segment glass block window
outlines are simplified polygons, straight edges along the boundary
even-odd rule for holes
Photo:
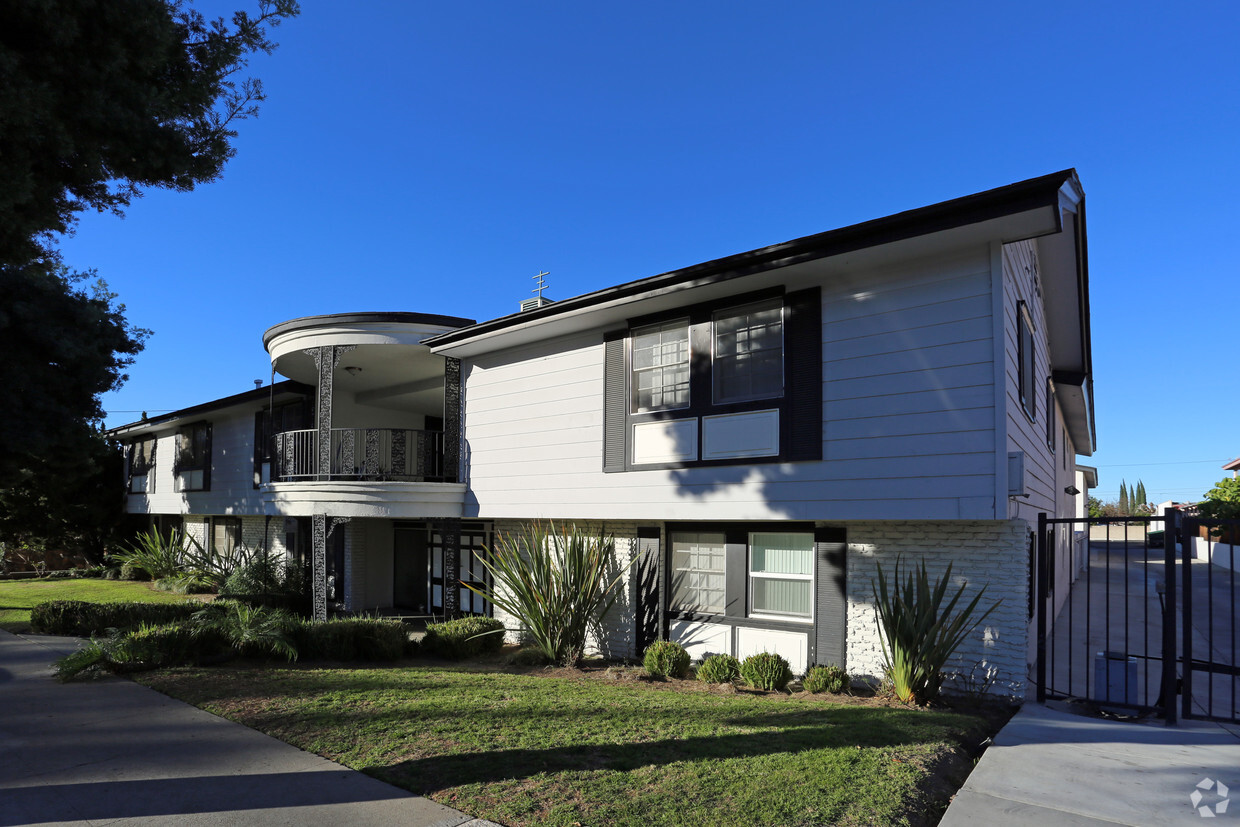
[[[632,339],[632,381],[634,410],[638,412],[660,409],[684,408],[689,406],[690,367],[689,328],[686,320],[678,320],[635,330]]]
[[[783,396],[783,314],[781,301],[775,300],[722,311],[714,314],[713,398],[716,404]]]
[[[671,536],[672,560],[670,606],[675,610],[712,614],[724,614],[726,601],[725,577],[726,567],[726,542],[724,533],[673,532]]]
[[[808,618],[812,616],[812,585],[814,558],[814,538],[812,533],[751,533],[749,538],[750,562],[751,614],[787,617]]]

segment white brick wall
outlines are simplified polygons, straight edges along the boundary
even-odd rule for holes
[[[587,654],[597,653],[608,658],[627,658],[637,656],[634,619],[637,600],[634,558],[637,548],[637,522],[578,522],[577,527],[584,531],[594,533],[601,529],[615,538],[615,560],[618,573],[623,571],[625,580],[620,596],[611,610],[603,619],[601,639],[593,634],[587,640]],[[505,637],[506,642],[513,643],[520,642],[519,630],[521,623],[496,605],[493,616],[503,622],[509,630]],[[501,535],[519,533],[528,523],[516,520],[501,520],[494,523],[493,530],[497,540]]]
[[[872,602],[877,565],[881,563],[889,581],[897,558],[901,559],[902,573],[925,562],[932,582],[951,564],[953,584],[967,584],[964,606],[983,585],[987,591],[978,607],[987,607],[1000,598],[1003,602],[959,649],[947,668],[968,675],[972,669],[979,680],[987,669],[997,670],[992,693],[1024,698],[1026,685],[1028,554],[1026,523],[1021,520],[973,522],[848,522],[847,592],[848,614],[847,662],[850,673],[875,677],[882,675],[882,651]]]

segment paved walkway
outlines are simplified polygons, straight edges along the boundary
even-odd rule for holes
[[[76,646],[73,639],[14,635],[0,630],[0,825],[258,825],[401,825],[405,827],[484,827],[491,824],[424,799],[118,677],[60,685],[52,677],[50,663]]]
[[[1030,702],[1026,704],[998,734],[946,812],[940,827],[988,824],[1021,827],[1025,825],[1187,825],[1203,823],[1197,807],[1208,807],[1216,818],[1240,820],[1240,728],[1191,720],[1170,728],[1159,722],[1124,722],[1083,716]],[[1225,805],[1216,785],[1220,780],[1228,790],[1229,799]],[[1190,797],[1196,790],[1202,795],[1195,807]],[[1208,778],[1212,784],[1208,789],[1197,789]]]

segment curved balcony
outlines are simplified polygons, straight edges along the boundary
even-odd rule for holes
[[[272,463],[271,480],[277,482],[344,480],[410,482],[443,482],[447,479],[444,473],[443,433],[437,431],[384,428],[332,428],[328,449],[329,461],[325,474],[320,465],[319,432],[313,429],[288,431],[276,434]]]

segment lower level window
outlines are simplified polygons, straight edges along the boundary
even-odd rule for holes
[[[725,580],[726,566],[726,552],[725,535],[721,533],[693,532],[673,532],[670,537],[672,552],[671,605],[679,610],[700,613],[723,613],[726,600]]]
[[[749,569],[751,614],[807,619],[812,616],[812,586],[814,555],[814,536],[809,533],[782,533],[756,532],[749,535]]]
[[[213,549],[219,554],[231,555],[236,551],[241,541],[241,531],[240,520],[236,518],[221,517],[212,519],[212,530],[211,539]]]

